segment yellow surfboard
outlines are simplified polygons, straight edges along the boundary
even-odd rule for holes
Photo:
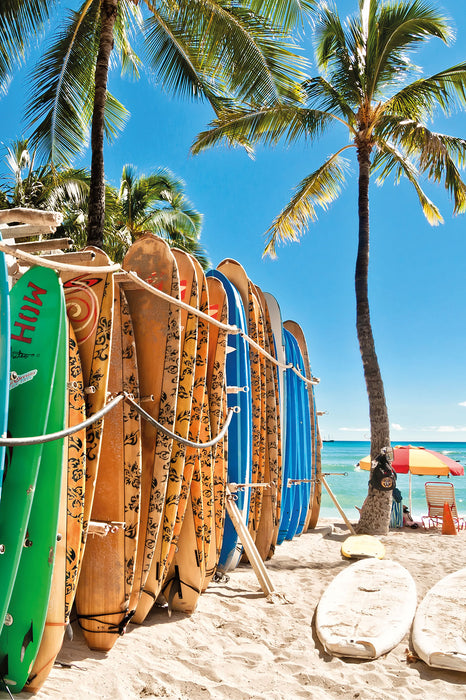
[[[342,555],[346,558],[354,559],[373,558],[383,559],[385,555],[385,546],[380,540],[375,537],[368,535],[351,535],[342,543],[341,550]]]

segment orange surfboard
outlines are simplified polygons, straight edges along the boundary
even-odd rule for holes
[[[105,536],[90,534],[87,539],[76,597],[77,618],[88,646],[92,649],[109,652],[119,635],[123,634],[133,612],[129,607],[129,600],[133,582],[139,522],[141,459],[140,417],[133,407],[122,401],[105,417],[101,441],[101,454],[99,471],[97,477],[91,520],[104,525],[108,531]],[[118,283],[115,287],[112,341],[108,388],[112,394],[116,394],[123,389],[139,401],[138,371],[132,325],[125,296]]]
[[[168,601],[170,609],[191,613],[195,609],[202,587],[205,575],[205,555],[207,544],[210,539],[210,524],[205,521],[206,510],[205,477],[206,464],[210,461],[205,450],[187,448],[186,460],[193,459],[192,475],[185,513],[176,549],[171,566],[167,573],[163,588],[163,594]],[[192,416],[197,418],[189,437],[193,441],[206,441],[206,414],[208,418],[208,401],[206,387],[208,344],[208,323],[202,319],[198,319],[198,338],[196,358],[196,367],[192,408]],[[200,310],[208,314],[209,303],[205,276],[198,262],[193,257],[200,298]]]
[[[76,272],[62,272],[60,276],[63,282],[67,312],[75,333],[81,361],[86,402],[86,413],[88,417],[103,408],[106,402],[110,353],[113,306],[113,273],[92,273],[86,271],[82,273]],[[84,552],[88,523],[92,507],[99,462],[103,418],[89,427],[86,434],[86,476],[83,521],[83,535],[78,564],[78,574]],[[102,250],[89,246],[86,250],[95,253],[93,260],[86,263],[86,267],[111,265],[111,261]]]
[[[139,370],[140,401],[144,410],[170,430],[174,430],[179,377],[180,347],[180,313],[178,307],[153,295],[130,280],[123,285],[131,313]],[[134,583],[129,606],[131,610],[136,609],[148,575],[163,511],[172,450],[172,438],[166,436],[146,421],[142,420],[141,429],[142,447],[141,499],[139,532]],[[176,262],[167,243],[157,236],[146,234],[137,240],[127,252],[123,264],[125,270],[136,272],[144,281],[175,298],[179,299],[179,278]]]
[[[161,591],[164,575],[172,561],[185,512],[192,474],[192,461],[188,459],[185,470],[186,446],[174,439],[172,451],[167,489],[163,510],[162,524],[159,529],[155,549],[147,579],[134,616],[134,622],[142,623]],[[188,439],[190,427],[195,373],[195,364],[197,341],[197,317],[180,308],[181,328],[180,340],[181,352],[178,395],[177,400],[175,426],[174,433]],[[180,299],[198,309],[198,290],[194,266],[189,255],[173,248],[172,252],[176,261],[180,278]]]

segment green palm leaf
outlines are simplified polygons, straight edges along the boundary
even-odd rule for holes
[[[230,145],[238,144],[249,147],[253,144],[260,142],[266,145],[275,145],[283,138],[286,143],[292,143],[302,138],[312,140],[320,136],[335,118],[333,114],[315,110],[307,109],[298,105],[280,104],[255,110],[239,109],[222,112],[217,119],[210,122],[211,129],[201,132],[192,146],[192,152],[196,154],[209,147],[223,143]]]
[[[317,219],[316,207],[320,206],[324,211],[338,196],[345,179],[345,173],[348,168],[348,161],[341,156],[341,151],[331,156],[331,157],[315,171],[301,181],[297,188],[293,197],[289,203],[274,221],[272,225],[265,234],[268,238],[264,253],[275,257],[277,241],[296,241],[303,235],[309,223]],[[346,146],[343,150],[352,146]]]
[[[419,183],[419,173],[413,162],[409,161],[403,154],[394,147],[385,142],[382,149],[379,150],[372,164],[372,170],[375,172],[380,169],[377,181],[381,185],[390,174],[393,174],[397,183],[403,175],[411,182],[418,196],[422,210],[429,224],[436,225],[443,223],[443,219],[438,208],[427,196],[422,189]]]
[[[31,37],[37,36],[42,32],[44,24],[50,18],[50,11],[56,3],[52,0],[3,0],[0,4],[0,93],[7,91],[10,75],[14,67],[23,62],[31,43]]]

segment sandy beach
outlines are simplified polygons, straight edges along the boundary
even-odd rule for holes
[[[465,699],[466,679],[464,674],[431,669],[421,661],[408,661],[407,650],[412,649],[408,635],[389,654],[374,661],[344,660],[327,655],[315,634],[314,613],[321,594],[335,575],[348,565],[340,553],[341,542],[349,535],[346,526],[337,519],[320,520],[316,529],[280,546],[267,567],[277,594],[275,602],[265,600],[251,567],[242,564],[231,574],[228,582],[213,583],[201,598],[196,612],[190,617],[175,612],[170,619],[165,608],[154,609],[142,626],[132,625],[108,655],[89,651],[75,622],[73,641],[66,641],[46,684],[36,698],[128,700],[134,698],[166,698],[182,700],[226,699],[230,700],[310,698],[314,700],[356,698],[360,700]],[[418,529],[395,530],[382,539],[386,547],[386,556],[408,568],[416,583],[418,600],[442,577],[466,565],[466,530],[455,536],[441,535],[440,531]],[[30,698],[30,694],[22,693],[15,697]]]

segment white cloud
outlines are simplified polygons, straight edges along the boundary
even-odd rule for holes
[[[466,431],[466,427],[443,426],[442,426],[439,426],[437,429],[438,432],[464,432]]]
[[[395,430],[399,430],[401,431],[405,429],[401,426],[401,425],[393,422],[391,427]]]
[[[436,426],[424,427],[420,429],[424,432],[429,432],[450,433],[461,433],[466,432],[466,426],[462,427],[463,426],[457,426],[443,425],[441,426]]]
[[[344,427],[340,427],[339,429],[340,431],[355,432],[368,432],[368,428],[356,428]]]
[[[464,402],[459,402],[459,404],[457,405],[462,406],[466,407],[466,401],[462,401]]]

